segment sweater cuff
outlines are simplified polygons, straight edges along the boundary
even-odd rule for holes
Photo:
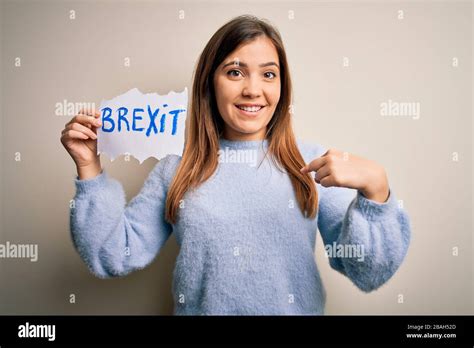
[[[356,198],[356,205],[370,221],[380,220],[385,218],[387,214],[395,213],[398,209],[398,204],[396,200],[395,196],[389,188],[389,196],[386,202],[382,203],[377,202],[373,200],[366,198],[359,190]]]
[[[84,194],[96,192],[101,189],[104,185],[107,180],[108,180],[108,176],[104,169],[102,170],[100,174],[93,178],[80,180],[78,176],[76,176],[74,180],[76,188],[77,194],[84,193]]]

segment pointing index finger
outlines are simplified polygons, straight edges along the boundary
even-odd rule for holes
[[[306,173],[319,170],[322,166],[324,166],[327,160],[327,157],[323,155],[320,157],[315,159],[309,163],[300,170],[302,173]]]

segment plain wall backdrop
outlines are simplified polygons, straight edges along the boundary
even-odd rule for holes
[[[366,294],[357,289],[349,280],[330,268],[319,235],[315,255],[328,296],[326,314],[473,314],[473,256],[472,89],[473,3],[469,1],[339,1],[335,2],[285,1],[1,1],[1,44],[1,226],[0,243],[38,244],[38,262],[25,259],[0,259],[0,314],[172,314],[171,279],[178,247],[173,235],[150,266],[125,278],[101,280],[91,275],[72,245],[69,228],[69,204],[74,195],[75,165],[59,141],[61,131],[72,115],[56,115],[56,103],[99,103],[136,87],[145,92],[191,91],[193,70],[199,55],[212,34],[222,25],[237,15],[253,14],[271,21],[281,32],[287,51],[294,87],[294,130],[299,139],[346,151],[380,162],[387,171],[391,188],[409,214],[412,227],[412,242],[406,259],[394,277],[377,291]],[[141,165],[133,158],[128,162],[122,157],[112,162],[103,155],[102,166],[124,186],[128,200],[135,196],[157,160],[150,158]],[[381,116],[381,103],[396,102],[419,103],[420,116]]]

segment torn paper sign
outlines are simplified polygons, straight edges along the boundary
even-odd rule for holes
[[[186,87],[183,92],[177,93],[172,91],[165,95],[154,93],[143,94],[135,88],[110,100],[102,100],[100,107],[102,126],[98,130],[98,153],[106,154],[113,160],[123,154],[134,156],[141,163],[150,156],[161,159],[168,154],[176,154],[181,156],[183,152],[188,99]]]

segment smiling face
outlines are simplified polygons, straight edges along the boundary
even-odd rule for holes
[[[265,36],[260,36],[255,39],[240,46],[226,57],[216,70],[214,77],[214,87],[217,105],[220,114],[225,123],[224,138],[231,140],[257,140],[264,139],[267,127],[272,117],[280,99],[280,74],[278,54],[271,40]]]

